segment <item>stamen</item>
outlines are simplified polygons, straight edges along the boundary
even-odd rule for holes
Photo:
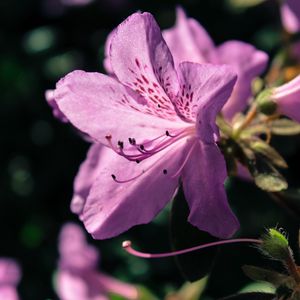
[[[167,174],[167,170],[165,168],[163,171],[163,174],[167,175],[165,174]]]
[[[175,134],[171,135],[169,131],[166,131],[165,134],[159,136],[151,140],[143,142],[143,144],[136,144],[136,140],[133,138],[128,138],[129,144],[135,148],[138,153],[131,154],[125,153],[124,148],[124,141],[118,141],[117,144],[118,147],[114,146],[112,142],[112,136],[108,134],[105,138],[107,139],[109,145],[113,151],[131,161],[135,161],[135,162],[144,160],[161,151],[165,149],[174,143],[181,139],[194,133],[195,127],[189,127],[180,130]],[[149,145],[149,146],[154,145],[150,149],[145,147]],[[158,142],[155,145],[154,142],[156,141]],[[127,149],[130,150],[135,150],[133,149]]]
[[[112,174],[112,177],[115,182],[120,183],[127,183],[134,180],[138,178],[145,173],[144,169],[141,173],[131,178],[124,180],[118,180],[114,174]]]
[[[170,257],[180,255],[199,250],[207,248],[212,247],[228,244],[239,243],[251,243],[260,244],[263,242],[262,241],[258,239],[253,239],[242,238],[238,239],[235,239],[218,241],[197,246],[181,250],[171,252],[155,254],[148,253],[144,253],[136,250],[132,248],[131,243],[131,241],[124,241],[122,244],[123,249],[130,254],[137,257],[150,259],[153,258],[159,258]]]

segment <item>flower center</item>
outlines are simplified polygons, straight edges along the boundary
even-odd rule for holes
[[[130,161],[134,161],[138,163],[156,154],[165,149],[184,138],[192,137],[195,135],[196,131],[194,126],[190,126],[184,129],[176,130],[172,131],[166,130],[164,134],[157,137],[151,140],[148,140],[142,143],[137,143],[135,138],[128,138],[128,144],[125,150],[125,143],[122,141],[118,141],[116,146],[113,145],[111,135],[107,135],[106,138],[112,150],[116,152],[119,155],[125,158]],[[147,172],[155,166],[161,160],[166,158],[170,153],[166,153],[162,156],[154,163],[147,168],[142,170],[139,174],[130,178],[125,179],[121,180],[114,174],[111,175],[114,181],[120,183],[126,183],[135,180]],[[170,174],[171,178],[175,178],[180,175],[182,170],[192,153],[196,143],[193,142],[186,156],[176,172],[174,174]],[[167,169],[163,169],[162,172],[165,175],[169,174]]]

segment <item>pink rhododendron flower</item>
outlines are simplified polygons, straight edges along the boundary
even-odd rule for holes
[[[0,299],[11,300],[18,300],[19,298],[16,287],[20,280],[21,274],[21,272],[19,267],[14,260],[6,258],[0,258]]]
[[[176,66],[185,61],[200,63],[226,64],[231,65],[238,74],[238,78],[233,93],[230,98],[226,103],[222,111],[225,117],[231,119],[235,113],[243,111],[246,107],[251,96],[251,83],[254,78],[263,72],[267,64],[268,58],[267,54],[254,48],[252,45],[239,41],[228,41],[216,47],[208,34],[202,26],[195,20],[187,17],[182,9],[178,7],[177,12],[177,20],[176,25],[172,28],[163,32],[163,35],[173,55]]]
[[[60,254],[59,267],[56,278],[56,290],[61,300],[109,300],[108,294],[112,293],[120,295],[128,299],[138,299],[138,294],[137,289],[133,286],[119,281],[109,276],[97,271],[99,256],[96,248],[86,243],[84,234],[80,227],[76,224],[68,223],[61,230],[59,241],[59,252]]]
[[[110,65],[113,69],[114,77],[80,71],[72,72],[58,82],[53,95],[60,111],[67,117],[70,122],[94,141],[87,158],[81,167],[75,182],[75,193],[72,203],[72,210],[78,214],[89,232],[96,238],[102,239],[115,236],[138,224],[149,223],[174,195],[181,181],[190,209],[189,222],[201,229],[219,237],[229,237],[237,230],[238,222],[228,205],[224,184],[227,174],[224,159],[216,143],[219,133],[214,119],[230,96],[236,81],[236,75],[231,67],[223,65],[197,64],[188,62],[182,63],[175,69],[172,56],[152,15],[148,13],[136,13],[131,16],[118,27],[111,38],[110,49]]]
[[[282,6],[281,9],[281,13],[282,23],[284,27],[288,32],[293,33],[294,33],[300,30],[300,4],[299,0],[286,0]]]

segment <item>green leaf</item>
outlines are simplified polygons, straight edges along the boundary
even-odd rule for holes
[[[182,286],[178,292],[173,293],[169,294],[166,298],[166,300],[199,300],[206,286],[208,277],[204,277],[204,278],[198,281],[191,283],[186,283]]]
[[[142,286],[138,286],[138,300],[158,300],[158,298],[152,294],[153,293],[146,288],[147,287]]]
[[[272,300],[276,299],[276,295],[275,294],[267,293],[253,292],[251,293],[245,293],[233,295],[225,298],[224,298],[218,300]]]
[[[187,221],[189,213],[189,209],[183,193],[182,188],[180,188],[179,191],[173,201],[171,216],[171,240],[174,250],[178,250],[192,247],[198,245],[215,241],[218,239],[205,232],[200,230],[193,226]],[[182,255],[176,256],[176,262],[184,277],[189,281],[194,282],[206,276],[210,272],[217,252],[217,248],[210,248]]]
[[[249,283],[240,290],[239,293],[244,293],[257,292],[257,291],[265,293],[276,293],[276,289],[275,288],[271,283],[267,282],[260,281],[257,281]]]
[[[276,135],[284,135],[288,136],[292,135],[296,135],[300,134],[300,124],[289,119],[276,119],[278,120],[274,120],[271,124],[271,132]]]
[[[267,0],[228,0],[231,5],[237,8],[245,8],[252,7],[258,5],[262,3]]]
[[[273,165],[283,168],[287,168],[288,166],[283,157],[273,148],[267,143],[262,140],[259,139],[251,142],[250,141],[250,146],[253,151],[261,154],[270,161]]]
[[[284,178],[263,156],[256,153],[255,160],[247,160],[248,168],[254,179],[256,185],[260,188],[266,191],[271,192],[278,192],[286,189],[289,186]]]
[[[136,286],[138,291],[138,300],[158,300],[158,298],[151,293],[146,287],[142,286]],[[109,299],[112,300],[126,300],[129,299],[122,296],[113,293],[109,293]]]
[[[253,280],[261,281],[265,281],[270,283],[274,285],[276,288],[287,282],[291,280],[289,276],[279,273],[275,271],[262,268],[254,266],[246,265],[242,267],[243,272],[250,278]]]
[[[284,178],[277,172],[272,172],[274,173],[261,173],[254,176],[254,180],[257,186],[265,191],[274,192],[280,191],[285,189],[289,186],[288,185]]]

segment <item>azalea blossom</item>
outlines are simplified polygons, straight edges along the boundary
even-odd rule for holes
[[[274,113],[278,113],[286,116],[300,123],[300,75],[289,82],[278,87],[266,90],[259,96],[258,100],[258,104],[263,112],[265,111],[269,114]]]
[[[282,23],[285,29],[290,33],[294,33],[299,31],[300,29],[300,4],[299,0],[286,0],[282,6],[281,9],[281,15]]]
[[[251,83],[253,79],[259,75],[265,70],[268,60],[268,56],[265,52],[258,50],[251,45],[244,42],[234,40],[228,41],[218,46],[216,46],[204,28],[194,19],[187,17],[182,9],[178,7],[176,25],[172,28],[164,31],[163,36],[173,55],[176,67],[182,62],[187,61],[201,63],[227,64],[233,67],[238,76],[233,92],[230,98],[226,103],[222,110],[225,117],[230,119],[238,112],[242,112],[247,107],[250,98],[252,94],[251,89]]]
[[[11,300],[18,300],[19,298],[18,293],[16,287],[20,281],[21,273],[20,269],[16,262],[14,260],[7,258],[0,258],[0,299]]]
[[[57,271],[55,288],[61,300],[109,300],[108,294],[112,293],[120,295],[128,299],[138,299],[138,294],[137,289],[133,286],[119,281],[101,272],[97,271],[97,267],[99,259],[99,255],[95,247],[87,244],[83,231],[77,224],[69,223],[64,225],[61,231],[59,241],[59,251],[60,255],[58,273]]]
[[[216,117],[230,96],[236,81],[236,75],[230,66],[221,65],[199,64],[188,62],[182,63],[175,69],[172,56],[152,15],[148,13],[135,13],[124,21],[114,32],[110,45],[110,65],[115,73],[113,77],[97,73],[88,73],[81,71],[74,71],[58,82],[53,97],[59,109],[75,127],[90,137],[94,142],[76,178],[74,188],[75,192],[71,207],[74,212],[78,213],[86,228],[96,238],[101,239],[113,237],[136,225],[150,222],[173,197],[181,182],[190,208],[189,223],[218,237],[229,237],[236,231],[239,225],[228,204],[224,184],[227,175],[225,161],[216,143],[218,139],[219,132],[215,122]]]

